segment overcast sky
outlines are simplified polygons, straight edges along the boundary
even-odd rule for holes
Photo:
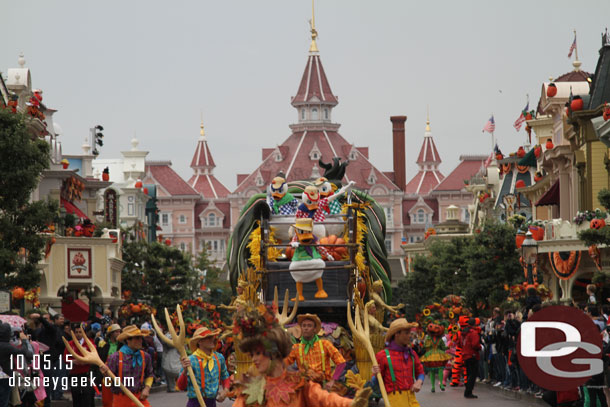
[[[130,147],[130,139],[136,134],[142,150],[150,151],[149,160],[170,159],[180,175],[187,179],[192,175],[189,166],[198,137],[201,112],[216,165],[215,175],[232,191],[236,185],[236,173],[251,173],[261,162],[261,148],[277,146],[291,134],[288,125],[297,121],[296,111],[290,104],[290,97],[295,95],[306,63],[310,40],[308,21],[311,17],[311,0],[211,1],[52,1],[8,1],[3,4],[3,33],[0,72],[17,66],[18,53],[23,52],[32,76],[34,87],[43,89],[46,106],[57,109],[56,120],[64,131],[62,138],[64,153],[78,153],[91,125],[103,124],[105,137],[99,158],[115,158]],[[578,35],[578,53],[584,70],[594,73],[603,30],[610,24],[610,1],[490,1],[392,1],[318,0],[315,7],[320,55],[332,89],[340,102],[333,112],[333,120],[341,124],[340,134],[358,146],[368,146],[372,162],[382,171],[392,170],[390,115],[407,115],[407,179],[417,172],[415,161],[424,135],[427,105],[429,104],[432,133],[442,159],[441,171],[446,175],[457,165],[459,154],[489,154],[490,136],[481,132],[492,111],[496,119],[496,137],[504,154],[514,150],[525,141],[526,131],[516,132],[512,125],[530,94],[530,107],[534,109],[540,96],[542,82],[574,69],[567,55],[576,28]]]

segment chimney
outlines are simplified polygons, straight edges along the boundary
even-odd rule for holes
[[[393,160],[394,182],[400,189],[404,191],[406,187],[406,176],[405,153],[405,128],[404,126],[408,116],[391,116],[390,119],[392,123],[393,141]]]

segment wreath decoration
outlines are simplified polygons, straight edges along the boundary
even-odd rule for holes
[[[563,251],[559,252],[549,252],[549,261],[554,274],[560,279],[567,280],[575,275],[579,267],[582,255],[580,251]]]

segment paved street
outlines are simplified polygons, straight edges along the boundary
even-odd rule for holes
[[[494,389],[487,385],[477,383],[474,393],[480,397],[475,400],[465,399],[463,396],[463,387],[455,388],[448,387],[445,392],[440,392],[437,387],[437,393],[431,393],[429,383],[424,383],[424,389],[417,396],[418,400],[423,407],[440,407],[444,406],[461,407],[476,405],[484,406],[505,407],[538,407],[545,406],[545,403],[529,395],[521,395],[506,391]],[[163,407],[167,406],[180,407],[186,405],[186,397],[185,393],[167,393],[163,391],[154,393],[150,396],[150,403],[152,407]],[[217,405],[220,407],[231,407],[232,401],[228,400]],[[379,406],[384,405],[381,402]]]

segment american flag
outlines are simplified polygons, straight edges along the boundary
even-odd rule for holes
[[[569,58],[571,57],[573,52],[576,48],[576,34],[573,41],[573,42],[570,47],[568,55],[568,59]]]
[[[514,123],[513,125],[517,132],[518,131],[519,131],[523,123],[526,121],[525,116],[525,115],[529,108],[529,101],[526,105],[526,107],[522,110],[520,115]]]
[[[487,131],[489,133],[493,133],[495,130],[495,121],[493,115],[492,115],[483,128],[483,132]]]

